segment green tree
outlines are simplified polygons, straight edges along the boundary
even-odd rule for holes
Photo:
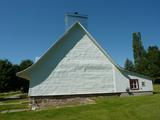
[[[128,71],[132,71],[132,70],[134,66],[134,71],[141,74],[149,76],[156,80],[160,83],[160,49],[156,46],[149,46],[147,50],[145,50],[143,46],[140,32],[137,32],[133,33],[133,52],[134,60],[134,64],[132,63],[133,62],[127,59],[125,63],[125,69],[130,70]]]
[[[22,60],[19,66],[21,71],[22,70],[23,70],[27,68],[33,64],[33,61],[28,59],[26,60]]]
[[[134,65],[132,61],[127,58],[125,62],[125,65],[124,66],[126,70],[130,71],[134,71]]]
[[[21,88],[19,88],[23,90],[23,92],[28,92],[29,86],[29,81],[25,79],[21,78],[19,78],[21,82],[20,81],[21,86],[20,84]],[[20,63],[19,67],[20,71],[21,71],[27,68],[33,64],[33,61],[26,59],[28,60],[24,60]]]
[[[133,33],[133,54],[134,58],[135,70],[139,72],[141,72],[137,70],[137,69],[142,62],[143,57],[144,59],[145,53],[146,53],[142,43],[141,35],[139,31],[138,33],[137,32]]]
[[[148,72],[147,70],[148,75],[155,79],[159,79],[160,80],[160,51],[158,47],[156,46],[149,46],[147,51],[147,55],[146,56],[149,62],[148,63],[148,70],[147,68]],[[160,81],[158,82],[160,83]]]
[[[147,58],[146,57],[142,57],[140,62],[136,67],[136,72],[141,74],[150,76],[148,73],[148,68],[147,70],[149,62]]]
[[[16,76],[16,73],[20,71],[20,69],[19,65],[15,64],[13,64],[12,67],[14,74],[12,77],[13,77],[13,81],[12,86],[13,86],[13,90],[20,90],[21,86],[20,88],[21,83],[20,85],[21,82],[19,78],[19,77]]]
[[[14,83],[13,79],[14,81],[14,71],[12,65],[12,63],[6,59],[7,60],[0,60],[0,91],[3,92],[8,91],[13,89],[13,88],[12,84]]]
[[[5,60],[0,60],[0,92],[5,92],[9,91],[20,90],[22,87],[25,93],[26,91],[27,93],[29,86],[29,81],[18,77],[17,78],[16,73],[27,68],[28,67],[34,63],[30,60],[24,60],[19,64],[21,65],[14,65],[9,61],[7,59]]]

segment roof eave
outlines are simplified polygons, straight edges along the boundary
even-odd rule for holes
[[[16,76],[29,80],[31,80],[30,76],[25,72],[23,71],[19,71],[21,72],[17,72],[16,75]]]

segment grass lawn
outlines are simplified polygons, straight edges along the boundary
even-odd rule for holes
[[[154,92],[160,94],[160,84],[154,84]]]
[[[3,98],[10,97],[14,95],[17,95],[22,96],[23,95],[24,96],[26,94],[19,92],[21,91],[15,91],[17,92],[0,93],[0,99],[2,99],[0,102],[0,112],[5,110],[20,109],[27,109],[28,107],[28,103],[29,105],[28,99],[14,99],[16,100],[13,99],[3,100]]]
[[[0,105],[0,111],[6,110],[17,109],[27,109],[28,108],[28,104],[11,104],[7,105]],[[1,120],[1,119],[0,118],[0,120]]]
[[[8,97],[12,95],[21,94],[21,92],[20,91],[16,91],[14,92],[10,92],[0,93],[0,98]]]
[[[47,110],[38,111],[34,111],[20,112],[14,113],[0,114],[0,120],[160,120],[160,94],[156,94],[152,95],[146,96],[141,96],[121,97],[100,97],[96,99],[96,104],[79,106],[69,107],[58,108],[54,108]]]
[[[3,103],[5,105],[1,105],[0,106],[0,112],[6,110],[19,109],[27,109],[28,107],[29,102],[28,101],[27,99],[20,99],[22,100],[18,99],[20,100],[9,100],[1,102],[1,104]]]

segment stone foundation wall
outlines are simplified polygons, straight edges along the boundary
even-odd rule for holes
[[[75,95],[59,96],[32,96],[28,99],[30,99],[30,109],[32,110],[43,109],[47,107],[54,107],[69,106],[78,105],[93,104],[95,103],[95,99],[99,96],[103,97],[110,96],[125,96],[136,95],[134,96],[143,95],[150,95],[154,93],[150,91],[147,92],[140,92],[124,93],[115,93],[103,94],[99,94],[83,95]]]
[[[89,104],[93,104],[95,103],[94,99],[90,98],[86,98],[88,97],[84,98],[79,97],[69,98],[61,98],[63,99],[57,98],[59,99],[52,97],[39,97],[37,98],[30,98],[30,102],[31,108],[32,110],[41,109],[48,107],[58,107],[65,106],[80,105]]]
[[[144,91],[140,92],[133,92],[125,93],[121,93],[120,97],[121,96],[132,96],[130,95],[134,96],[138,96],[147,95],[152,95],[154,93],[151,91]]]
[[[30,104],[29,105],[31,110],[43,109],[44,108],[49,107],[53,107],[70,106],[77,105],[94,104],[95,102],[95,98],[99,96],[120,96],[120,93],[112,94],[114,93],[110,93],[108,94],[96,94],[80,95],[73,95],[57,96],[30,96],[29,100],[30,102]]]

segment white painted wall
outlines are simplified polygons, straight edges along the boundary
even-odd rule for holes
[[[61,42],[51,49],[49,51],[47,55],[41,59],[41,62],[37,63],[38,65],[34,67],[31,77],[31,81],[30,85],[29,94],[30,96],[34,96],[57,95],[63,95],[82,94],[105,93],[110,93],[114,92],[113,70],[113,66],[112,64],[107,58],[98,48],[92,41],[86,33],[78,26],[77,26],[73,28],[71,32],[66,35]]]
[[[153,87],[152,80],[142,77],[133,74],[129,74],[129,72],[123,72],[119,70],[115,67],[114,66],[115,74],[116,90],[116,92],[126,92],[126,88],[130,88],[129,78],[130,79],[138,79],[139,85],[139,90],[130,90],[131,92],[144,91],[153,91]],[[145,82],[145,86],[142,86],[142,82]]]
[[[152,80],[147,79],[133,75],[129,75],[130,78],[133,79],[138,79],[139,83],[139,90],[130,90],[133,91],[153,91],[153,87]],[[142,86],[142,82],[146,83],[145,84],[145,86]]]
[[[121,72],[120,71],[118,68],[114,67],[115,83],[116,83],[116,91],[114,92],[126,92],[126,88],[130,87],[129,83],[129,79]]]

